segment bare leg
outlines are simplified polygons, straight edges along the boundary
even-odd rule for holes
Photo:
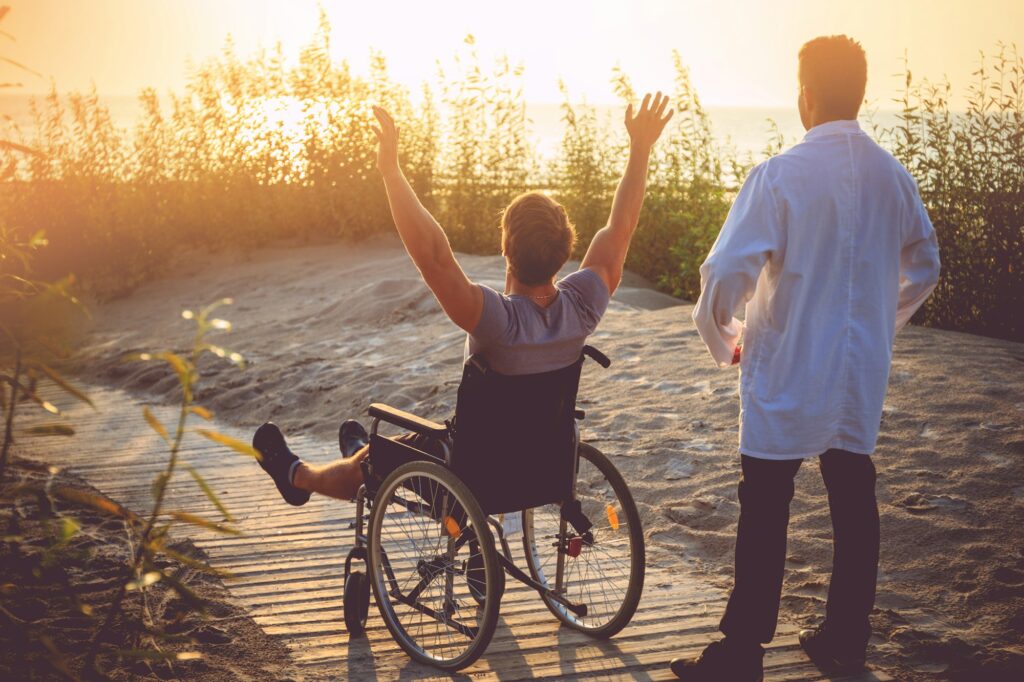
[[[299,489],[346,501],[353,500],[363,482],[363,476],[360,464],[370,451],[367,445],[352,456],[323,465],[309,464],[302,462],[297,466],[291,483]]]

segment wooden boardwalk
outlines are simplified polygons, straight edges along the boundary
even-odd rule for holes
[[[438,678],[438,671],[412,662],[392,640],[372,602],[366,637],[348,640],[342,616],[342,563],[353,540],[354,505],[315,498],[301,509],[284,506],[269,480],[251,459],[234,454],[194,434],[185,440],[183,460],[198,470],[219,495],[245,534],[237,537],[197,530],[191,535],[217,565],[238,577],[227,584],[232,592],[267,632],[279,636],[290,647],[300,679],[408,680]],[[532,591],[510,580],[503,600],[498,628],[486,654],[456,679],[673,679],[666,662],[677,654],[696,653],[716,636],[725,594],[681,570],[649,565],[642,602],[630,626],[610,641],[596,641],[559,625]],[[150,482],[167,461],[164,443],[144,422],[138,400],[119,390],[87,387],[98,409],[72,403],[57,392],[48,394],[78,431],[74,438],[24,437],[15,453],[73,470],[106,494],[140,513],[151,507]],[[766,680],[826,680],[799,650],[793,624],[780,623],[779,631],[766,656]],[[185,509],[216,519],[217,513],[188,475],[181,471],[170,488],[168,509]],[[336,455],[336,445],[287,434],[295,452],[314,461],[324,461]],[[177,411],[158,406],[153,412],[170,425]],[[219,424],[214,428],[247,441],[250,434]],[[867,672],[850,680],[888,680],[881,672]],[[20,422],[27,427],[34,416]]]

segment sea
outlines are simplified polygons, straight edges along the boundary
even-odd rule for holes
[[[741,158],[749,156],[756,160],[763,157],[764,150],[775,135],[781,134],[784,146],[790,146],[802,139],[804,132],[796,107],[786,108],[707,106],[707,111],[715,138],[719,143],[731,146]],[[552,159],[556,154],[564,132],[561,107],[554,103],[527,103],[530,140],[543,162]],[[18,94],[0,95],[0,118],[7,130],[2,133],[9,138],[11,126],[16,127],[29,137],[33,126],[30,103],[33,96]],[[134,128],[140,114],[140,108],[136,97],[118,95],[102,96],[98,99],[108,108],[114,125],[127,131]],[[596,105],[597,119],[603,126],[621,126],[622,108],[617,106]],[[875,111],[870,116],[864,115],[862,123],[869,132],[874,126],[891,127],[898,121],[893,111]]]

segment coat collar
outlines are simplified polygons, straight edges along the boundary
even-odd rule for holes
[[[815,126],[807,132],[804,138],[805,141],[811,140],[831,135],[842,134],[858,134],[863,132],[857,120],[834,120]]]

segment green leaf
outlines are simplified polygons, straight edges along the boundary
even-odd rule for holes
[[[94,405],[90,398],[83,392],[72,385],[53,369],[42,363],[36,365],[46,376],[68,394],[89,405],[95,409]]]
[[[128,361],[141,361],[162,360],[170,365],[175,372],[182,387],[187,397],[191,398],[192,369],[191,364],[186,360],[180,356],[170,351],[161,351],[153,353],[142,352],[144,353],[130,354],[124,358]]]
[[[0,149],[6,149],[29,155],[35,156],[43,159],[45,155],[35,149],[7,140],[0,140]]]
[[[223,524],[210,521],[192,513],[179,511],[174,511],[169,514],[179,521],[218,532],[223,534],[232,535],[242,535],[241,531]]]
[[[234,523],[234,519],[227,509],[221,502],[215,493],[199,473],[192,466],[186,466],[186,468],[207,497],[221,513],[226,520]]]
[[[252,457],[258,460],[262,461],[262,456],[255,448],[244,442],[223,434],[219,432],[207,429],[196,429],[197,433],[211,440],[234,450],[244,455]]]
[[[133,580],[126,584],[126,590],[131,591],[140,590],[150,586],[163,579],[165,575],[160,571],[150,571],[145,573],[136,580]]]
[[[65,543],[67,542],[78,533],[81,528],[80,524],[76,520],[69,517],[64,517],[62,520],[60,532],[60,540]]]
[[[31,435],[46,436],[72,436],[76,433],[71,425],[61,424],[46,424],[32,427],[27,429],[26,433]]]
[[[189,411],[194,414],[195,414],[201,418],[208,421],[213,418],[213,413],[209,410],[201,406],[197,405],[189,405]]]
[[[99,511],[118,517],[128,519],[134,519],[135,515],[129,510],[115,502],[101,495],[89,492],[76,488],[59,485],[51,486],[50,492],[54,496],[72,502],[89,506]]]
[[[151,495],[156,499],[159,495],[160,489],[165,486],[170,479],[170,475],[168,472],[164,471],[155,476],[151,485]]]
[[[150,427],[162,437],[165,442],[170,442],[170,437],[166,428],[152,412],[147,405],[143,411],[143,415]]]
[[[217,576],[223,579],[232,579],[236,576],[228,570],[213,566],[205,562],[196,559],[171,548],[161,542],[153,542],[153,549],[190,568],[206,573]]]

